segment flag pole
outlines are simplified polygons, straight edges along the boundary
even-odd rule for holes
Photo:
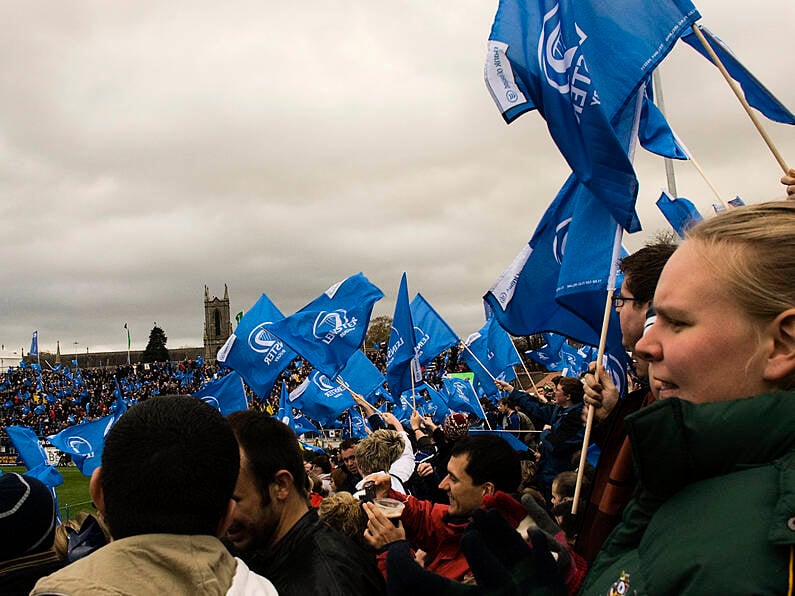
[[[759,120],[752,110],[736,82],[731,77],[719,57],[706,39],[698,26],[694,23],[691,28],[701,44],[723,76],[749,117],[785,174],[787,174],[789,168],[780,153],[767,133]]]
[[[529,371],[526,366],[524,359],[519,352],[514,343],[512,338],[511,342],[518,357],[526,374],[530,380],[534,390],[538,395],[538,389]],[[524,390],[519,379],[517,375],[517,381],[522,389]]]
[[[615,290],[615,283],[618,266],[618,257],[620,249],[623,231],[620,225],[616,225],[616,230],[610,274],[608,280],[606,297],[594,376],[598,379],[603,367],[603,360],[606,344],[606,339],[612,306],[612,301]],[[584,473],[594,416],[594,408],[589,406],[580,456],[572,508],[572,515],[576,515],[582,488]]]
[[[493,381],[497,380],[496,378],[483,364],[471,350],[465,342],[461,342],[464,348],[474,359],[487,373]]]

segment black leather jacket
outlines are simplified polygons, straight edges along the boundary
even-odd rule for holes
[[[368,596],[386,593],[383,577],[376,566],[375,554],[366,552],[346,536],[323,523],[314,510],[309,510],[277,544],[266,550],[258,551],[242,558],[254,572],[263,576],[272,582],[281,596],[332,595]]]

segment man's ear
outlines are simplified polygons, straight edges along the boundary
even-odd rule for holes
[[[772,347],[768,352],[763,375],[765,380],[776,386],[787,387],[786,381],[792,379],[795,374],[795,307],[781,313],[772,321],[769,328]]]
[[[105,510],[104,493],[102,488],[101,473],[102,468],[98,467],[94,471],[91,476],[89,484],[89,491],[93,502],[99,513],[104,517],[105,515]]]
[[[272,497],[281,501],[286,500],[290,493],[296,490],[294,478],[290,472],[282,468],[275,473],[274,480],[269,487],[272,492]]]
[[[217,537],[221,538],[224,536],[231,525],[233,520],[233,516],[236,505],[236,501],[232,498],[230,498],[225,512],[219,523],[217,530]]]

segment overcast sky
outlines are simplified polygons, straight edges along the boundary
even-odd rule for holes
[[[386,294],[373,313],[391,315],[401,273],[407,271],[410,294],[421,292],[463,337],[483,324],[482,296],[530,237],[540,217],[569,173],[539,114],[531,111],[509,126],[504,123],[483,82],[484,49],[498,2],[481,0],[409,0],[393,2],[147,1],[6,2],[0,4],[4,30],[0,43],[0,200],[3,279],[0,307],[0,342],[8,350],[28,349],[32,330],[38,329],[41,351],[54,351],[58,339],[63,353],[127,348],[123,324],[129,321],[134,349],[143,349],[154,321],[166,331],[169,347],[202,345],[204,284],[218,297],[228,283],[233,313],[248,309],[264,291],[286,315],[295,311],[335,282],[360,270]],[[680,42],[661,68],[668,119],[726,199],[739,193],[748,203],[784,197],[779,168],[715,68]],[[795,22],[795,1],[770,0],[754,6],[734,0],[697,1],[703,20],[790,109],[795,109],[792,44],[786,24]],[[641,186],[637,206],[645,230],[624,239],[631,250],[665,225],[654,204],[664,183],[663,160],[639,151],[635,160]],[[705,213],[713,199],[707,186],[688,163],[678,167],[678,189]],[[787,162],[795,165],[795,129],[764,121]]]

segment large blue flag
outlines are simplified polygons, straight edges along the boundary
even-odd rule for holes
[[[362,344],[365,337],[374,303],[383,297],[383,293],[360,272],[334,285],[317,298],[292,315],[270,325],[270,332],[279,337],[306,360],[329,377],[335,377],[345,366],[351,356]]]
[[[248,404],[242,379],[237,373],[233,371],[224,376],[219,379],[211,379],[201,388],[197,391],[193,393],[194,397],[201,399],[217,409],[225,416],[230,413],[248,409]]]
[[[398,292],[387,350],[386,377],[390,392],[396,400],[401,393],[412,387],[412,376],[414,369],[412,362],[416,355],[415,334],[408,294],[406,274],[404,273],[401,280]]]
[[[612,285],[611,271],[615,272],[618,230],[603,205],[572,175],[545,213],[529,243],[500,277],[484,298],[492,307],[501,326],[516,336],[551,331],[591,346],[598,345],[608,286]],[[627,364],[626,353],[622,347],[620,327],[617,315],[613,310],[609,322],[606,351],[611,362],[610,369],[620,381]],[[627,387],[625,381],[618,386]]]
[[[345,367],[336,378],[356,392],[365,397],[369,396],[382,386],[385,380],[384,376],[365,354],[358,350],[352,354]]]
[[[490,36],[484,77],[493,98],[508,123],[529,110],[537,109],[545,119],[551,135],[580,182],[606,205],[617,222],[631,233],[641,228],[635,212],[637,181],[625,148],[613,132],[612,124],[641,84],[667,54],[675,42],[700,15],[688,0],[598,0],[537,0],[500,0]]]
[[[434,358],[446,350],[458,344],[460,340],[453,330],[433,308],[422,295],[418,293],[410,304],[410,309],[414,330],[417,357],[420,365],[426,365]]]
[[[746,99],[750,105],[758,110],[768,118],[774,121],[786,124],[795,124],[795,115],[787,108],[737,59],[723,41],[706,28],[698,25],[699,29],[711,47],[715,52],[732,78],[740,84]],[[682,37],[683,41],[692,47],[709,60],[713,61],[695,34],[692,30]]]
[[[276,321],[283,319],[283,315],[264,293],[260,298],[239,322],[234,332],[219,351],[217,357],[218,361],[235,370],[260,398],[270,394],[272,388],[281,373],[298,355],[270,332],[270,326]]]
[[[666,219],[671,225],[680,238],[684,238],[686,230],[703,219],[700,213],[693,203],[687,199],[681,197],[674,199],[666,192],[662,191],[661,195],[656,204]]]
[[[472,385],[468,380],[450,377],[445,376],[442,380],[444,390],[447,395],[447,406],[451,412],[473,413],[481,419],[485,419],[485,414]]]
[[[24,426],[7,426],[5,430],[21,457],[28,470],[25,475],[35,477],[51,489],[60,485],[64,482],[62,475],[50,464],[37,436],[33,430]]]
[[[325,374],[318,370],[314,370],[289,396],[289,402],[291,406],[300,410],[308,417],[324,425],[332,425],[345,410],[355,405],[353,398],[343,386],[330,380]]]
[[[461,354],[486,395],[493,395],[499,393],[492,378],[509,381],[516,377],[513,366],[521,363],[510,337],[500,326],[496,319],[492,316],[479,331],[470,335],[465,342],[466,348]]]
[[[86,476],[90,476],[96,468],[100,466],[105,437],[113,426],[126,410],[126,406],[122,400],[116,400],[115,405],[115,411],[111,414],[95,420],[68,427],[55,435],[48,436],[49,442],[60,451],[70,454],[78,469]]]

